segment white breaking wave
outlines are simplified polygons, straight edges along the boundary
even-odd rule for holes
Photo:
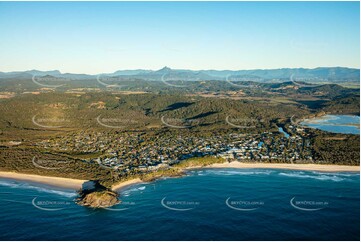
[[[142,191],[146,189],[146,186],[143,186],[139,187],[134,187],[128,190],[124,190],[124,191],[120,193],[125,196],[129,196],[131,192],[132,193]]]
[[[77,196],[77,193],[75,192],[70,192],[58,190],[37,186],[25,183],[20,183],[9,181],[0,181],[0,186],[4,186],[13,188],[30,189],[35,190],[39,192],[42,192],[55,194],[69,198]]]
[[[328,180],[338,182],[346,180],[346,179],[334,174],[327,174],[317,173],[319,174],[313,173],[307,174],[303,172],[298,172],[288,173],[280,172],[279,175],[283,176],[299,178],[309,178],[314,179],[327,181]]]
[[[246,170],[219,170],[213,169],[215,170],[207,170],[206,172],[207,174],[222,175],[229,175],[227,176],[236,175],[269,175],[273,172],[269,170],[262,171],[264,170],[244,171]]]
[[[320,172],[314,171],[311,173],[318,175],[334,175],[336,174],[338,176],[345,177],[360,176],[360,173],[356,172],[342,173],[338,172],[336,173]]]

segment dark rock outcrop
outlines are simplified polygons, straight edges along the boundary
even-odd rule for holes
[[[84,186],[83,188],[79,193],[79,197],[77,200],[77,204],[94,208],[105,208],[113,206],[120,203],[120,201],[118,198],[118,194],[101,185],[97,181],[93,181],[94,185],[94,186],[89,189],[84,189]]]

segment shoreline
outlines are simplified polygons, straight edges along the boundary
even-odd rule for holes
[[[203,167],[193,167],[196,168],[237,168],[241,169],[264,168],[277,169],[298,170],[312,171],[335,172],[360,172],[360,166],[337,165],[317,164],[300,164],[278,163],[244,163],[236,161],[231,161],[233,162],[217,163]]]
[[[206,166],[194,166],[181,169],[185,171],[195,169],[205,169],[209,168],[214,169],[225,168],[248,169],[258,169],[262,168],[269,169],[276,169],[299,170],[309,171],[332,172],[360,172],[360,166],[337,165],[317,164],[300,164],[278,163],[244,163],[236,161],[231,161],[233,162],[216,163]],[[83,184],[89,180],[84,180],[68,178],[45,176],[13,172],[8,172],[0,171],[0,178],[9,179],[20,181],[32,182],[42,184],[53,186],[60,188],[64,188],[68,189],[77,190],[82,189]],[[114,191],[118,192],[125,189],[130,186],[137,184],[144,183],[140,178],[134,178],[132,179],[113,184],[110,188],[113,192]]]
[[[32,182],[47,185],[56,187],[69,189],[76,190],[82,189],[83,184],[89,180],[84,180],[68,178],[57,177],[45,176],[29,174],[13,172],[8,172],[0,171],[0,178],[15,180],[20,181]]]
[[[139,178],[135,178],[133,179],[132,179],[121,182],[114,184],[111,186],[111,190],[114,191],[118,192],[125,189],[126,188],[132,185],[143,183],[145,182],[143,181]]]
[[[224,168],[247,169],[257,169],[261,168],[272,169],[301,170],[308,171],[335,172],[360,172],[360,166],[337,165],[317,164],[298,164],[276,163],[244,163],[236,161],[231,162],[216,163],[206,166],[198,166],[188,167],[181,169],[184,171],[196,169],[205,169],[209,168],[216,169]],[[111,190],[118,192],[125,189],[130,186],[137,184],[144,183],[140,178],[136,178],[129,180],[112,185]]]
[[[315,115],[308,115],[299,119],[296,122],[295,120],[295,124],[305,128],[313,128],[307,125],[301,124],[303,122],[307,122],[310,124],[319,124],[318,120],[327,120],[326,116],[330,116],[331,115],[335,116],[339,115],[346,116],[353,116],[360,117],[360,114],[358,113],[331,113],[333,112],[327,113],[327,112],[319,116],[317,114]],[[356,124],[341,124],[341,126],[353,126],[358,128],[359,130],[360,128],[360,124],[358,123]],[[293,123],[292,119],[291,118],[291,123]],[[310,120],[315,119],[315,121],[312,121]],[[345,133],[343,134],[347,134],[349,133]]]

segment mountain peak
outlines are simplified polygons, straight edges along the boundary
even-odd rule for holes
[[[158,72],[168,72],[172,70],[172,69],[166,66],[163,67],[163,68],[157,71]]]
[[[61,72],[58,70],[43,71],[32,69],[34,70],[29,70],[24,72],[29,74],[36,75],[54,75],[52,76],[57,75],[61,75]]]

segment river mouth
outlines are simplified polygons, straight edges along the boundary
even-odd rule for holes
[[[325,116],[308,119],[305,119],[305,120],[301,122],[301,125],[316,129],[322,130],[328,132],[346,134],[351,134],[360,135],[360,117],[355,115],[325,115]]]

